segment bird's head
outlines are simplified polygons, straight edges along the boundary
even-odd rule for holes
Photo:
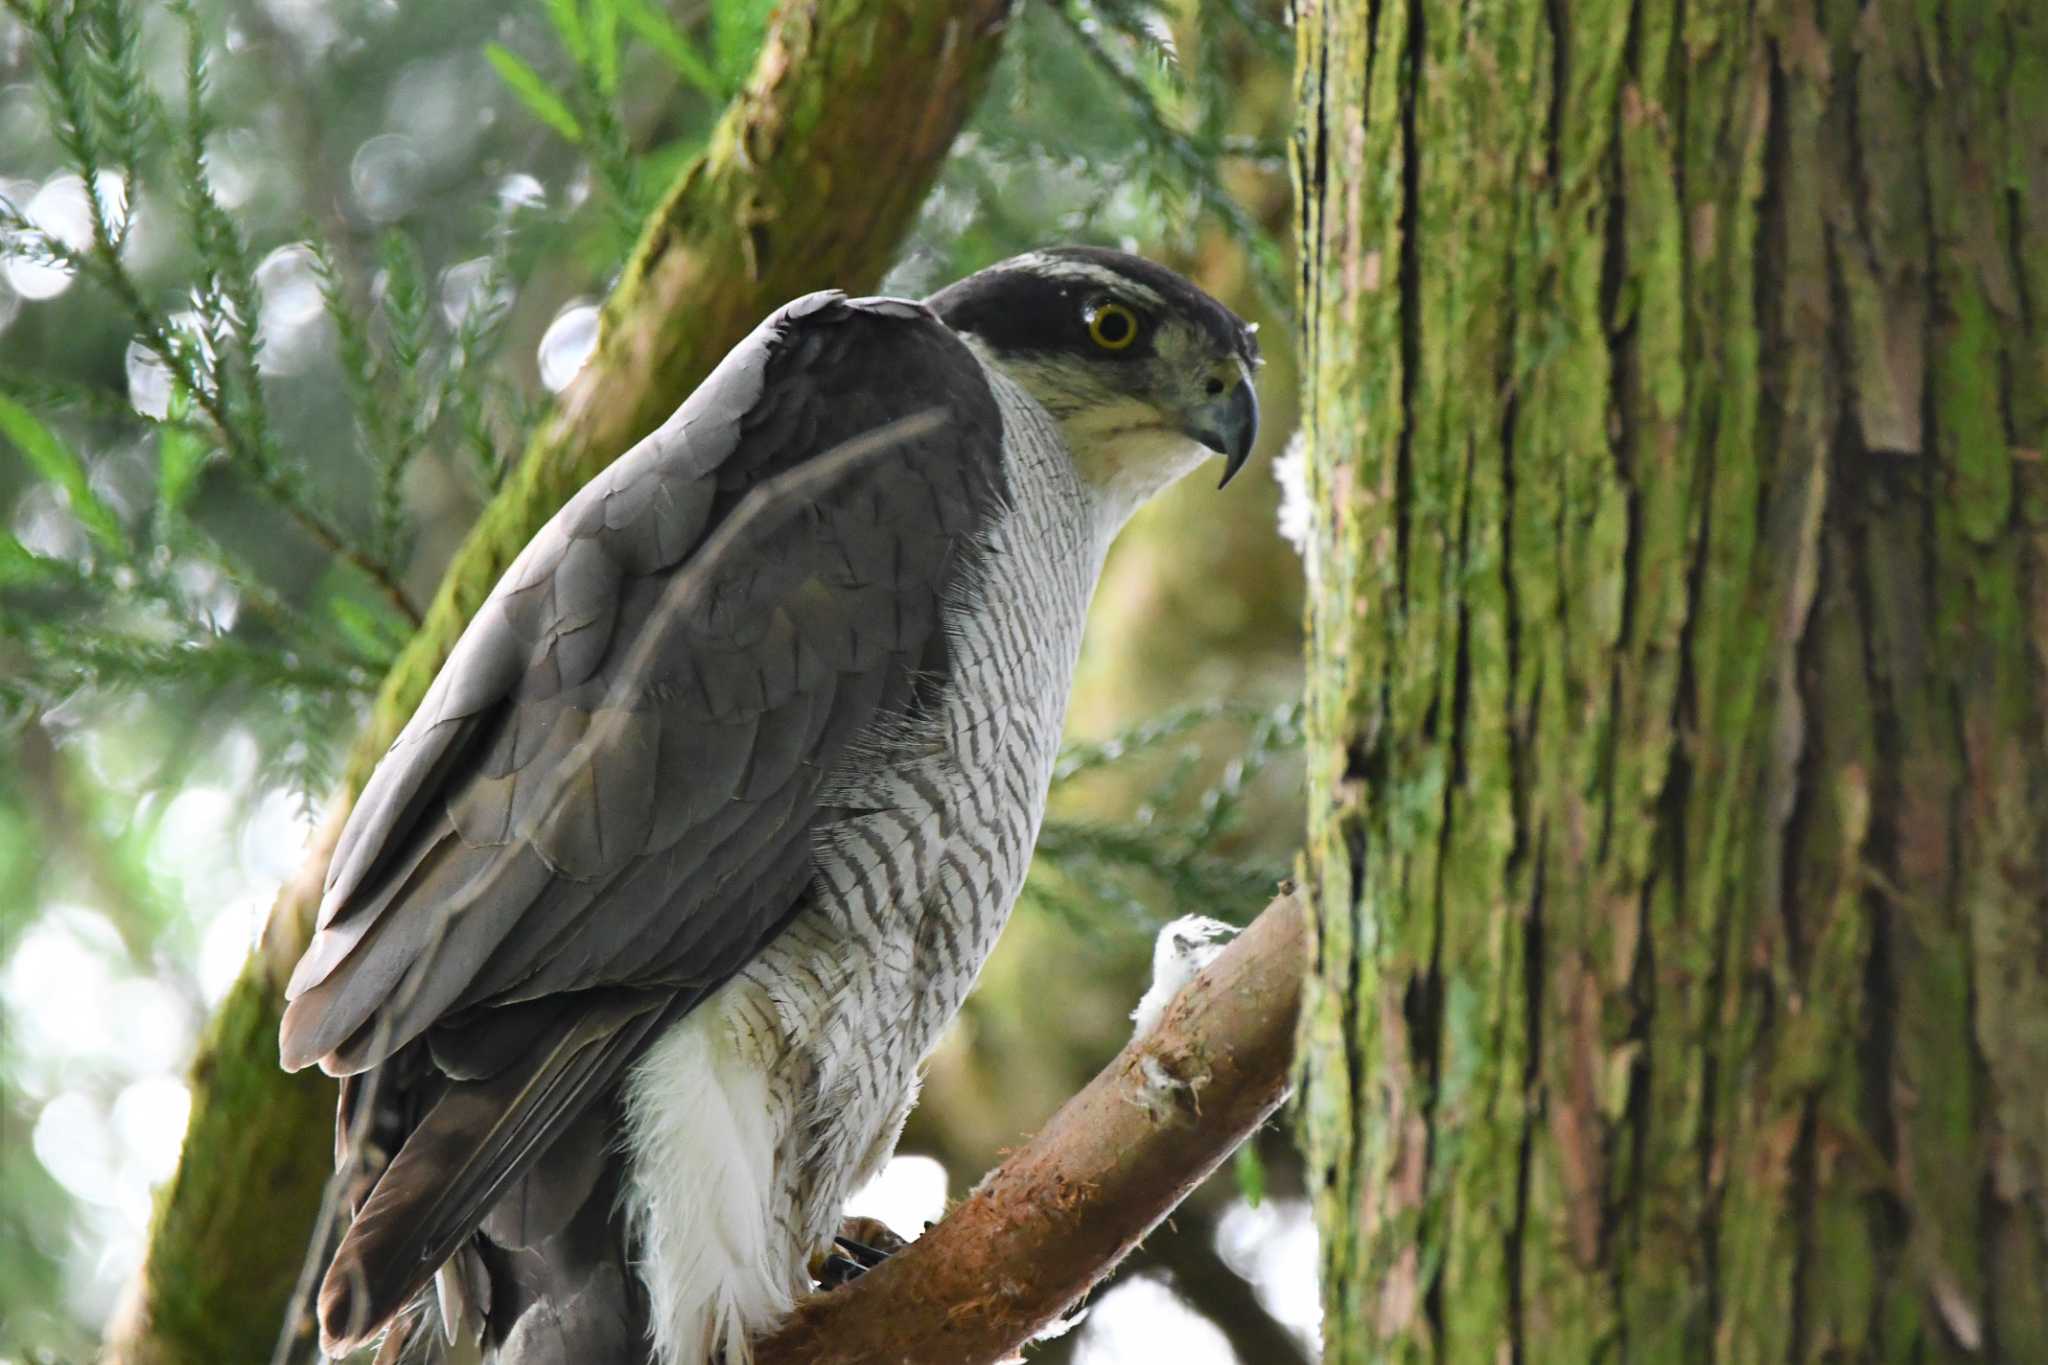
[[[1101,248],[1063,247],[1020,255],[965,278],[930,297],[928,306],[1060,421],[1081,478],[1126,510],[1187,471],[1213,451],[1225,457],[1224,484],[1250,456],[1259,414],[1252,371],[1261,363],[1254,329],[1183,276],[1140,257]]]

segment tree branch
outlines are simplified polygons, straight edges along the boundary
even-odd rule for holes
[[[1285,893],[1175,998],[1155,1031],[1133,1041],[1040,1131],[919,1240],[849,1286],[806,1299],[783,1327],[755,1345],[755,1365],[987,1365],[1013,1353],[1096,1283],[1275,1110],[1285,1095],[1306,957],[1306,919],[1299,900]]]
[[[604,309],[599,347],[455,556],[423,623],[390,673],[349,761],[341,795],[295,877],[280,891],[265,938],[211,1024],[192,1071],[193,1110],[180,1167],[161,1197],[145,1268],[110,1333],[109,1356],[124,1365],[266,1360],[312,1230],[330,1165],[333,1083],[310,1071],[288,1076],[278,1069],[276,1042],[282,985],[307,938],[335,837],[352,801],[507,564],[567,497],[663,419],[765,314],[814,288],[871,289],[887,268],[997,56],[1009,0],[814,0],[780,7],[749,83],[725,114],[704,156],[681,174],[656,212]]]

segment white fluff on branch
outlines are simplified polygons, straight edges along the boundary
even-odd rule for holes
[[[1170,1002],[1188,982],[1221,952],[1228,940],[1238,932],[1236,927],[1208,917],[1190,914],[1164,925],[1155,941],[1152,983],[1133,1011],[1134,1036],[1142,1037],[1156,1028]]]

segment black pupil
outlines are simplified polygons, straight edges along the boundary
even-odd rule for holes
[[[1097,329],[1100,336],[1105,342],[1116,343],[1125,340],[1130,333],[1131,323],[1128,315],[1120,309],[1104,309],[1097,321]]]

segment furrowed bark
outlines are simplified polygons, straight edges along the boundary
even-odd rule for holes
[[[1620,2],[1469,7],[1311,1],[1298,7],[1304,369],[1318,525],[1311,569],[1310,883],[1318,936],[1303,1033],[1305,1133],[1325,1250],[1328,1360],[1935,1361],[2048,1359],[2048,438],[2048,18],[2038,4]]]
[[[330,1168],[333,1085],[315,1073],[285,1076],[275,1054],[281,987],[306,940],[334,838],[351,802],[506,564],[570,494],[669,414],[729,348],[776,306],[814,288],[871,289],[883,274],[997,57],[1008,0],[821,0],[781,6],[749,84],[723,118],[705,155],[681,175],[654,215],[604,310],[598,350],[532,437],[518,470],[485,510],[452,562],[421,627],[389,675],[347,765],[344,787],[324,831],[275,905],[265,940],[224,1002],[193,1068],[193,1110],[179,1170],[161,1196],[146,1265],[110,1335],[109,1356],[132,1365],[268,1360]]]
[[[1306,919],[1300,901],[1287,893],[1276,900],[1173,1000],[1155,1031],[1135,1039],[1039,1132],[912,1245],[847,1286],[803,1301],[788,1324],[755,1346],[755,1365],[985,1365],[1012,1354],[1095,1284],[1274,1111],[1286,1094],[1305,960]]]

